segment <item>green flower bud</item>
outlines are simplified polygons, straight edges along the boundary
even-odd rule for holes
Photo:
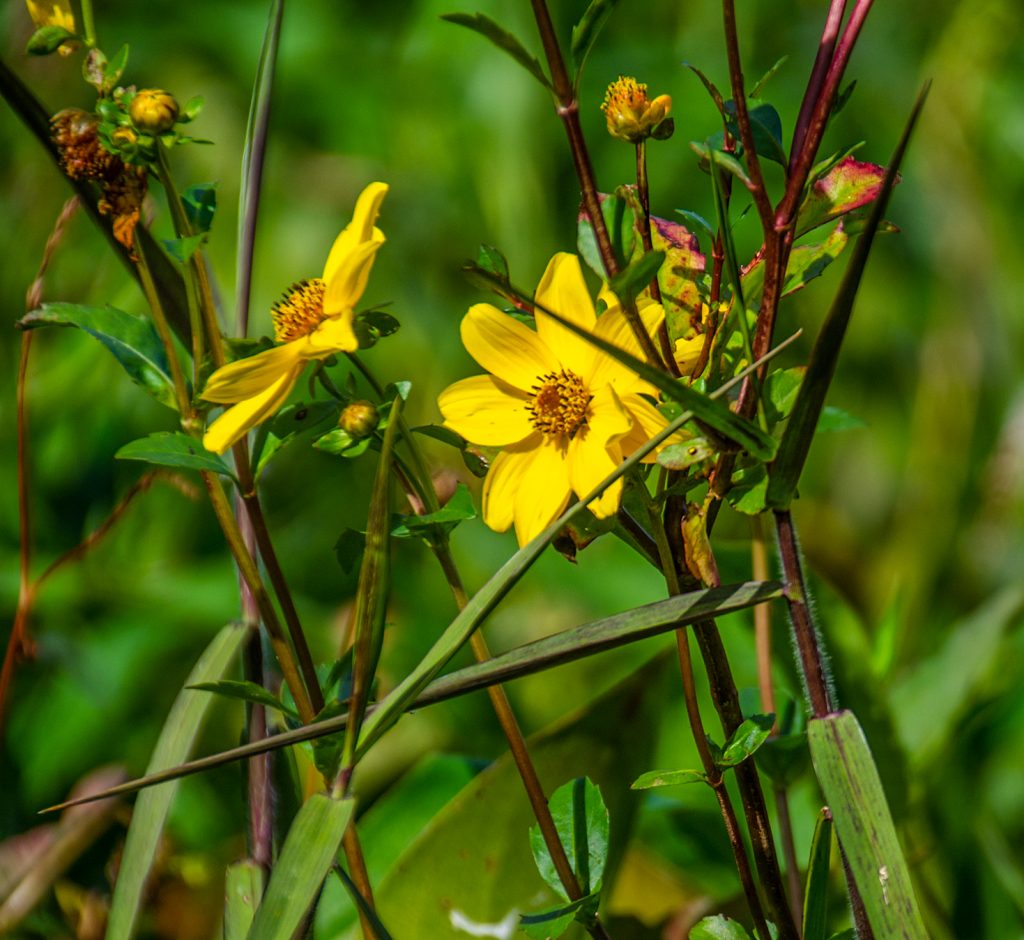
[[[339,426],[355,440],[369,436],[377,427],[380,416],[377,408],[372,402],[361,400],[350,404],[342,411],[339,421]]]
[[[179,107],[175,98],[168,92],[158,89],[143,89],[136,93],[129,106],[129,114],[136,129],[156,135],[170,130],[178,119]]]

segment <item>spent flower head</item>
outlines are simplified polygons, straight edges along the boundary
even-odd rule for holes
[[[548,309],[639,358],[643,354],[616,297],[606,290],[601,294],[608,307],[598,318],[576,255],[558,253],[550,262],[535,294],[536,331],[487,303],[472,306],[462,321],[461,334],[468,353],[490,373],[458,381],[442,393],[438,403],[446,424],[473,444],[503,448],[489,468],[483,491],[483,519],[493,530],[504,531],[514,524],[519,545],[525,545],[564,511],[573,493],[582,498],[613,472],[621,461],[666,426],[666,420],[648,399],[657,397],[656,389],[606,353],[600,351],[546,313]],[[618,509],[622,488],[621,478],[588,505],[599,519],[613,515]],[[660,304],[648,303],[640,311],[645,329],[654,334],[665,315]]]
[[[609,85],[601,108],[605,115],[608,131],[612,136],[633,143],[638,143],[652,136],[660,138],[670,135],[672,129],[670,115],[672,101],[670,95],[661,95],[651,100],[647,97],[647,85],[638,83],[634,77],[621,76]]]
[[[359,344],[353,328],[355,308],[364,291],[377,251],[386,239],[374,223],[389,186],[377,181],[367,186],[358,198],[352,220],[338,236],[328,256],[322,277],[305,280],[294,285],[272,309],[276,346],[248,358],[225,365],[211,375],[201,396],[207,401],[232,405],[208,427],[203,442],[207,449],[221,454],[253,427],[272,415],[283,405],[308,362],[323,359],[335,353],[356,351]]]

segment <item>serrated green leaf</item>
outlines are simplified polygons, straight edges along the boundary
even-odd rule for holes
[[[707,783],[707,776],[703,771],[688,769],[690,770],[663,770],[646,772],[636,779],[631,785],[631,789],[640,790],[695,783]]]
[[[110,306],[96,307],[64,303],[49,303],[21,318],[18,324],[22,329],[33,329],[45,326],[75,327],[98,339],[114,356],[131,379],[161,403],[177,410],[177,402],[164,348],[150,320],[137,317]]]
[[[338,800],[318,792],[305,802],[294,819],[274,868],[264,897],[259,907],[247,940],[291,940],[315,900],[340,848],[341,841],[355,807],[352,799]]]
[[[723,915],[716,915],[704,918],[693,927],[689,935],[689,940],[750,940],[750,936],[740,923]]]
[[[609,815],[599,788],[587,778],[580,777],[558,788],[548,801],[559,838],[584,895],[598,894],[600,890],[607,858],[609,831]],[[564,900],[569,901],[538,825],[530,828],[530,843],[536,865],[545,882]]]
[[[541,84],[550,89],[551,85],[538,59],[530,54],[514,36],[484,14],[465,14],[456,13],[441,15],[443,20],[471,29],[483,36],[509,55],[538,80]]]
[[[77,39],[76,34],[61,26],[55,25],[47,25],[36,30],[30,38],[26,46],[26,53],[37,56],[45,56],[57,51],[65,42]]]
[[[751,466],[745,466],[737,470],[733,476],[733,484],[726,496],[727,500],[734,509],[747,515],[757,515],[765,510],[768,482],[768,476],[764,465],[759,463]]]
[[[213,682],[201,682],[192,684],[187,688],[211,692],[224,697],[246,701],[250,703],[272,708],[298,720],[299,716],[295,709],[288,706],[266,689],[254,682],[238,680],[221,680]]]
[[[578,87],[586,61],[597,38],[617,4],[618,0],[592,0],[581,18],[573,27],[571,37],[571,55],[575,70],[574,86]]]
[[[114,454],[117,459],[137,460],[164,466],[201,471],[209,471],[233,478],[233,472],[220,456],[204,449],[199,441],[182,432],[158,432],[124,445]]]
[[[169,810],[177,789],[177,783],[170,783],[146,791],[139,796],[132,815],[111,904],[106,935],[107,940],[128,940],[133,934],[149,875]],[[151,773],[179,764],[189,756],[214,698],[204,693],[190,690],[189,686],[220,679],[233,664],[240,649],[251,633],[244,624],[231,624],[220,631],[198,660],[168,713],[147,769]]]
[[[199,234],[209,232],[215,215],[217,206],[216,189],[216,183],[193,184],[180,195],[183,207],[193,232]]]
[[[875,233],[880,223],[906,149],[927,94],[927,84],[916,102],[892,158],[880,191],[875,201],[865,230],[858,240],[838,291],[817,339],[789,421],[783,433],[778,455],[771,466],[767,502],[773,508],[787,510],[795,493],[799,478],[805,464],[836,366]]]
[[[750,757],[763,745],[772,731],[775,718],[774,714],[755,715],[743,721],[730,737],[724,748],[720,766],[725,767],[733,767]]]
[[[806,878],[802,924],[802,940],[826,940],[827,930],[827,917],[828,885],[832,836],[832,817],[828,809],[822,809],[819,813],[812,840]]]
[[[876,937],[899,937],[908,940],[927,940],[928,934],[922,921],[909,872],[896,833],[886,798],[870,748],[855,716],[846,710],[810,721],[808,737],[813,764],[825,799],[832,812],[836,831]]]

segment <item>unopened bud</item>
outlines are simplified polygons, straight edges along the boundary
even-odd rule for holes
[[[338,425],[354,439],[359,439],[369,436],[377,427],[380,416],[377,408],[371,401],[361,400],[350,404],[342,411]]]
[[[667,121],[672,105],[671,96],[661,95],[652,100],[647,97],[647,84],[639,84],[633,77],[621,76],[609,85],[601,108],[606,117],[608,131],[613,137],[637,144],[650,136],[661,137],[659,130]]]
[[[168,131],[174,126],[179,114],[179,107],[175,98],[168,92],[158,89],[142,89],[135,94],[129,106],[129,114],[134,125],[140,130],[154,134],[158,134]]]

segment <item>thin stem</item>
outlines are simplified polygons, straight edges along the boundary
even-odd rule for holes
[[[599,192],[579,118],[579,106],[574,89],[567,73],[564,60],[545,0],[530,0],[551,74],[554,94],[557,100],[556,112],[564,125],[581,191],[583,206],[593,229],[597,245],[607,277],[611,278],[619,273],[619,266],[601,210]],[[623,312],[645,356],[652,365],[664,366],[657,349],[643,325],[634,302],[623,303]]]
[[[271,775],[271,753],[266,753],[249,758],[248,765],[247,790],[249,821],[249,854],[252,861],[261,866],[265,872],[269,872],[272,864],[273,834],[273,812],[274,796]],[[253,630],[247,643],[243,660],[246,679],[261,686],[265,685],[262,650],[262,639],[258,630]],[[249,741],[262,740],[267,734],[266,713],[264,706],[252,703],[249,707],[248,736]],[[251,592],[243,581],[242,585],[243,609],[243,619],[250,623],[258,623],[258,612]]]
[[[801,882],[799,862],[797,858],[787,788],[777,787],[774,791],[777,819],[781,835],[783,856],[785,860],[787,885],[791,912],[798,923],[803,907],[803,887]]]
[[[835,710],[824,664],[824,656],[820,644],[820,638],[813,622],[808,603],[808,593],[799,555],[799,550],[790,512],[786,510],[775,510],[774,515],[785,584],[788,607],[803,678],[814,717],[823,718]]]
[[[767,714],[777,714],[771,671],[771,608],[769,604],[759,604],[754,607],[753,613],[754,619],[758,677],[762,711]],[[768,580],[768,564],[763,522],[761,515],[751,516],[752,541],[751,545],[752,563],[752,576],[754,580]]]
[[[84,38],[87,46],[91,48],[95,47],[97,42],[92,3],[92,0],[80,0]]]
[[[369,911],[375,911],[376,906],[360,840],[353,820],[347,827],[343,836],[342,845],[351,874],[351,880]],[[377,935],[362,906],[357,904],[362,933],[365,940],[370,940]]]

